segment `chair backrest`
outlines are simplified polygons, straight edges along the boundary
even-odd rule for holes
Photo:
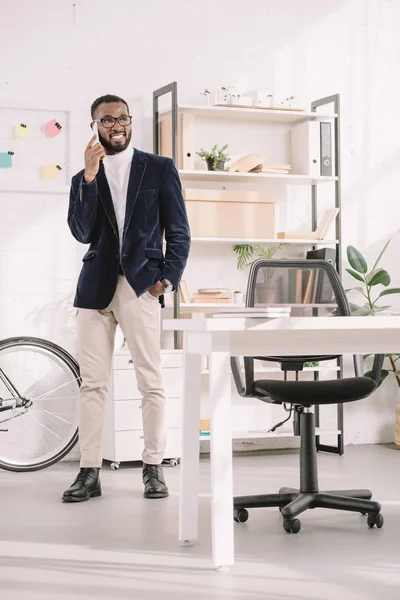
[[[328,261],[309,259],[258,259],[252,264],[249,275],[246,296],[246,307],[281,307],[290,308],[290,317],[351,316],[350,306],[338,274],[334,267]],[[244,357],[245,375],[245,384],[242,383],[238,358],[233,358],[231,362],[233,374],[238,391],[242,395],[248,395],[253,386],[254,378],[254,360],[268,360],[280,363],[283,370],[301,370],[304,362],[328,360],[338,356],[303,356],[289,357],[270,356],[266,357]],[[362,376],[362,357],[354,356],[355,375]]]
[[[246,297],[246,307],[279,306],[291,307],[291,316],[327,316],[331,315],[350,316],[351,312],[347,298],[338,274],[333,266],[324,260],[290,259],[273,260],[259,259],[252,264],[249,275]]]

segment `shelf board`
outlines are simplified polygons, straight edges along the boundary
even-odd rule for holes
[[[291,124],[309,120],[328,120],[337,118],[337,114],[333,113],[329,114],[310,111],[284,110],[269,108],[226,106],[188,105],[180,105],[177,112],[184,113],[189,113],[199,118],[209,119],[230,120],[239,120],[276,123]],[[170,109],[160,113],[161,117],[170,115],[171,111]]]
[[[257,173],[241,173],[221,171],[195,170],[184,170],[179,170],[180,179],[183,181],[211,181],[215,183],[220,182],[260,181],[264,180],[268,180],[275,183],[302,185],[313,185],[332,182],[336,181],[338,178],[334,176],[330,177],[324,176],[313,177],[309,175],[291,174]]]
[[[183,313],[189,313],[193,312],[202,313],[202,312],[210,314],[226,310],[226,308],[233,308],[238,309],[245,308],[245,303],[237,304],[233,302],[229,302],[227,303],[180,303],[180,311]],[[295,308],[320,308],[318,309],[327,308],[336,308],[336,304],[313,303],[301,304],[296,304],[276,304],[276,306]],[[173,310],[173,305],[166,305],[164,310],[167,309]],[[247,314],[247,318],[251,318],[251,314]],[[232,313],[232,318],[234,318],[236,314]]]
[[[290,245],[320,246],[331,245],[335,245],[339,243],[338,240],[334,240],[298,239],[289,239],[267,238],[229,238],[207,237],[192,237],[191,242],[202,243],[234,244],[279,244],[284,243]]]
[[[294,437],[294,432],[290,429],[281,429],[281,431],[277,430],[274,432],[267,433],[265,430],[237,431],[232,431],[232,439],[235,440],[258,439],[271,438],[277,438]],[[342,432],[339,430],[333,430],[320,428],[316,428],[316,435],[325,435],[330,434],[338,435]],[[210,439],[210,435],[203,436],[199,435],[200,441],[208,440]]]

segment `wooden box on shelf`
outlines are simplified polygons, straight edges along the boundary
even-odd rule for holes
[[[192,236],[197,237],[242,238],[274,238],[274,199],[271,193],[265,192],[234,190],[184,189],[184,195]]]

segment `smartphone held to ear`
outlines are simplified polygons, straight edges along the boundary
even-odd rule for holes
[[[94,122],[93,125],[93,133],[95,134],[96,138],[94,144],[99,143],[99,139],[98,126],[97,122]]]

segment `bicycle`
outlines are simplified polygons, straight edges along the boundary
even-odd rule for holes
[[[43,469],[59,461],[72,450],[78,439],[78,400],[81,381],[78,363],[68,352],[52,342],[32,337],[16,337],[0,341],[0,468],[19,472]]]

